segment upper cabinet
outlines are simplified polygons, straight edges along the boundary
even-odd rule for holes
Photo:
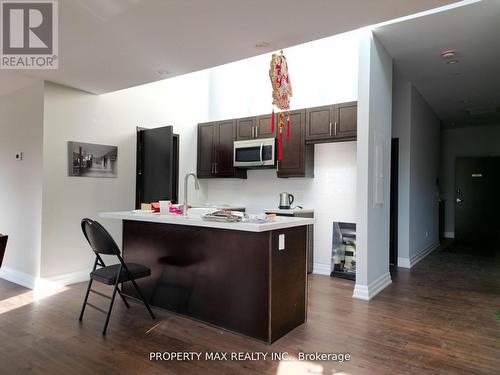
[[[356,140],[357,132],[357,102],[350,102],[332,105],[312,108],[306,110],[306,142],[311,143],[332,142],[341,141]]]
[[[336,114],[337,127],[335,133],[336,137],[341,139],[348,138],[356,139],[357,133],[357,102],[350,102],[334,105],[334,109]]]
[[[276,168],[278,177],[314,177],[314,144],[319,143],[357,140],[357,101],[305,109],[290,111],[291,135],[288,139],[286,135],[286,122],[283,131],[283,159],[277,162]],[[242,178],[247,178],[247,169],[233,168],[234,154],[234,141],[269,138],[278,138],[278,115],[275,113],[275,131],[272,133],[272,114],[198,124],[198,154],[197,173],[199,178],[235,177]],[[278,150],[276,146],[276,161],[278,158]]]
[[[277,162],[277,177],[314,177],[314,144],[305,144],[306,126],[306,110],[298,110],[296,111],[290,111],[290,139],[286,135],[286,123],[283,129],[283,159]]]
[[[267,114],[269,115],[265,115],[254,117],[249,117],[236,120],[236,140],[242,140],[270,138],[276,136],[272,131],[271,124],[272,114]]]
[[[246,178],[246,170],[238,169],[233,167],[233,145],[236,135],[235,120],[222,121],[198,124],[198,143],[197,166],[197,178],[229,177]]]

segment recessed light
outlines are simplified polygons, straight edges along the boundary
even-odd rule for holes
[[[255,44],[255,48],[261,49],[265,49],[269,47],[270,47],[270,43],[268,42],[262,41],[264,42],[260,42]]]
[[[458,60],[448,60],[446,63],[450,65],[452,65],[458,63]]]
[[[449,49],[451,50],[446,50],[441,53],[441,57],[446,60],[449,59],[456,57],[457,54],[455,50],[453,50]]]
[[[158,74],[163,75],[168,75],[170,72],[168,70],[164,69],[159,69],[157,72]]]

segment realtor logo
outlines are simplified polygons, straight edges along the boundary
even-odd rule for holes
[[[6,0],[0,0],[1,37],[0,42],[0,68],[5,69],[58,69],[58,37],[57,0],[24,1]]]

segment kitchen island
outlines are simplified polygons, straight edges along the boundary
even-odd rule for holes
[[[99,214],[103,218],[123,220],[123,255],[126,262],[141,263],[151,268],[152,276],[137,281],[151,305],[159,307],[229,330],[270,343],[275,341],[293,329],[306,321],[307,301],[307,270],[306,237],[307,225],[313,224],[313,219],[278,217],[273,221],[259,224],[239,222],[235,223],[205,221],[199,216],[162,215],[154,213],[115,212]],[[135,297],[131,287],[125,284],[124,293]]]

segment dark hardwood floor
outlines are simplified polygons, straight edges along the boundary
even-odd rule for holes
[[[89,308],[82,324],[77,321],[85,284],[74,285],[59,293],[33,302],[34,292],[0,279],[0,374],[277,374],[281,375],[309,373],[322,374],[498,374],[500,370],[500,322],[495,321],[495,311],[500,309],[500,276],[498,259],[436,251],[411,270],[400,269],[393,277],[394,283],[369,303],[352,299],[353,282],[321,276],[310,276],[310,304],[307,322],[271,346],[162,311],[157,311],[158,319],[153,323],[142,305],[133,304],[128,312],[121,301],[117,300],[106,338],[101,335],[103,316]],[[228,361],[217,362],[199,361],[149,362],[150,351],[170,352],[175,351],[211,352],[252,351],[287,352],[294,356],[299,352],[349,352],[352,360],[342,364],[330,362]],[[94,295],[92,299],[103,305],[106,301]]]

